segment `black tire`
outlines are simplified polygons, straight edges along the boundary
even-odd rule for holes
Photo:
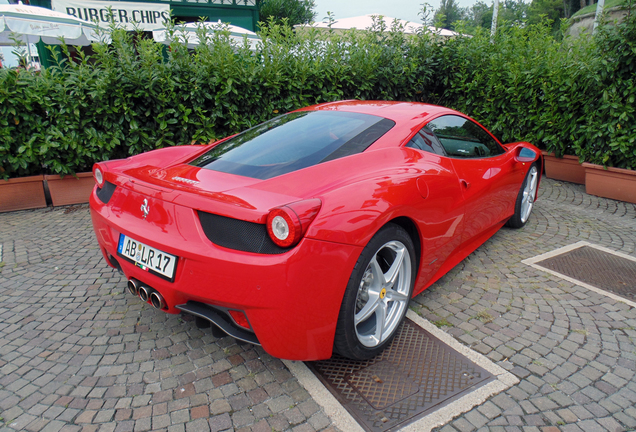
[[[345,291],[338,319],[334,343],[334,350],[345,357],[357,360],[369,359],[378,354],[391,342],[405,316],[413,290],[417,267],[413,242],[407,232],[400,226],[393,224],[387,224],[375,234],[363,250],[353,270]],[[386,280],[387,275],[395,274],[392,282]],[[383,317],[381,331],[376,323]],[[364,319],[366,313],[371,314]],[[361,320],[356,324],[357,319]]]
[[[515,207],[515,212],[511,218],[506,222],[506,226],[513,228],[521,228],[526,224],[530,216],[534,204],[534,200],[540,174],[539,174],[536,161],[529,168],[516,200]],[[529,209],[525,206],[530,206]],[[535,184],[532,186],[531,182]]]

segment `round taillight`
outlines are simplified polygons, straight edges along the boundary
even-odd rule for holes
[[[102,169],[96,164],[93,169],[93,173],[95,181],[98,187],[103,187],[104,183],[104,177]]]
[[[274,243],[280,247],[285,248],[295,246],[303,237],[306,233],[309,226],[318,214],[322,204],[319,199],[314,198],[295,202],[279,207],[272,209],[268,216],[266,226],[270,237]]]
[[[284,241],[288,239],[290,233],[289,226],[287,222],[282,216],[275,216],[272,221],[272,232],[275,237],[280,241]]]
[[[300,240],[300,235],[299,224],[296,217],[288,212],[283,208],[276,208],[269,213],[267,224],[267,228],[270,238],[279,246],[284,248],[292,246]]]

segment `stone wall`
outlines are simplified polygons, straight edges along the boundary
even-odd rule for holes
[[[572,18],[572,24],[566,34],[573,37],[577,37],[583,33],[592,34],[595,16],[595,12],[590,13],[577,16]],[[613,8],[605,10],[608,22],[621,22],[628,13],[626,6],[618,6]]]

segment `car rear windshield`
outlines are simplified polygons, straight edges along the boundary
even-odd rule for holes
[[[202,168],[259,179],[267,179],[335,159],[362,152],[394,126],[395,122],[381,117],[365,114],[330,111],[308,111],[285,114],[246,131],[214,147],[195,160],[191,164]]]

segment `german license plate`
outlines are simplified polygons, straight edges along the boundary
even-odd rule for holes
[[[178,257],[154,248],[131,238],[123,234],[120,234],[118,249],[118,254],[129,260],[142,269],[154,273],[167,279],[173,282]]]

